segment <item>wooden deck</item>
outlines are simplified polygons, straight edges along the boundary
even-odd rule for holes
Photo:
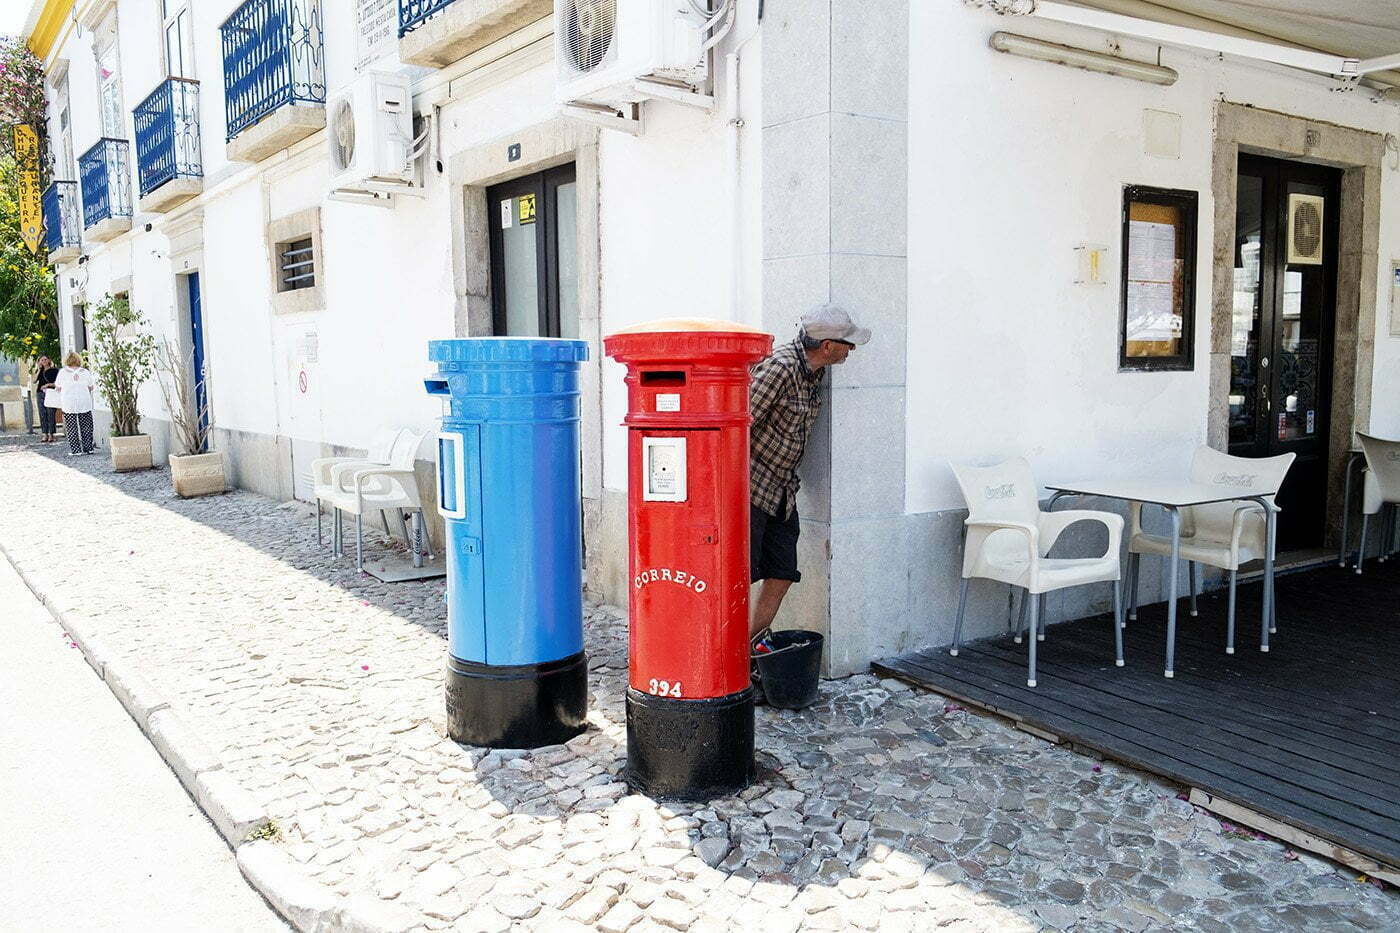
[[[1268,654],[1259,653],[1259,585],[1240,585],[1235,656],[1226,656],[1224,591],[1201,597],[1199,618],[1190,617],[1185,599],[1179,612],[1175,679],[1164,679],[1165,604],[1145,607],[1125,632],[1125,668],[1114,667],[1111,622],[1107,616],[1051,626],[1039,649],[1037,688],[1026,687],[1026,647],[1007,636],[966,644],[956,659],[939,647],[877,662],[875,669],[1008,717],[1033,732],[1075,744],[1190,787],[1193,800],[1225,816],[1400,884],[1400,561],[1370,562],[1363,577],[1335,566],[1277,578],[1278,626]]]

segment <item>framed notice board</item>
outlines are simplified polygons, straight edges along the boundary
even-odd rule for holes
[[[1127,185],[1124,190],[1122,226],[1121,299],[1119,353],[1119,368],[1124,371],[1193,370],[1194,318],[1198,197],[1196,192]]]

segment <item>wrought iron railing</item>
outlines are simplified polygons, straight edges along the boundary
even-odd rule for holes
[[[51,252],[64,248],[78,248],[81,244],[81,228],[80,224],[77,182],[66,180],[54,180],[44,193],[42,201],[47,248]]]
[[[111,217],[130,217],[132,213],[129,143],[124,139],[102,138],[79,158],[79,170],[83,207],[83,223],[85,229]]]
[[[199,83],[189,79],[169,77],[133,110],[140,196],[145,196],[160,186],[176,178],[202,176],[199,115]]]
[[[284,105],[299,103],[324,103],[326,94],[324,64],[321,0],[246,0],[220,27],[223,52],[227,132],[229,141],[251,125]]]
[[[423,23],[427,19],[449,5],[454,0],[398,0],[398,8],[399,20],[398,35],[401,37]]]

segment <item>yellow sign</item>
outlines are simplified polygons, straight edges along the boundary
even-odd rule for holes
[[[536,195],[532,193],[520,195],[519,203],[520,224],[528,224],[536,222]]]
[[[21,235],[24,242],[32,253],[37,253],[43,232],[43,222],[40,187],[39,139],[33,128],[26,124],[18,124],[13,127],[14,148],[19,169],[19,203]]]

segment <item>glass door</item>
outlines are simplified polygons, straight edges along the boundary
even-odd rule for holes
[[[1328,431],[1330,411],[1338,236],[1339,172],[1322,167],[1246,155],[1240,156],[1235,239],[1229,414],[1231,454],[1260,457],[1290,452],[1298,455],[1280,493],[1279,550],[1322,547],[1324,543],[1328,470]]]
[[[575,168],[570,164],[506,182],[487,190],[490,229],[491,279],[494,331],[497,336],[553,337],[578,338]]]

